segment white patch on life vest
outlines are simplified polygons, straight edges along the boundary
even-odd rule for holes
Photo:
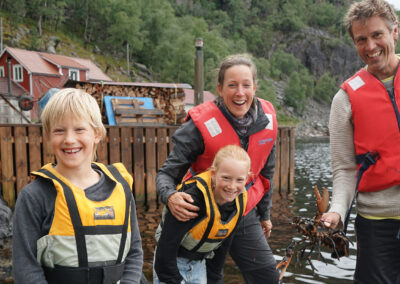
[[[355,91],[359,88],[363,86],[366,83],[360,78],[362,77],[358,76],[356,77],[350,81],[348,83],[353,90],[354,91]]]
[[[272,114],[265,114],[267,117],[269,121],[269,122],[265,128],[266,129],[273,130],[273,119]]]
[[[223,132],[217,121],[214,117],[204,123],[212,138],[213,137],[214,137]]]
[[[106,206],[102,207],[95,207],[94,210],[94,220],[114,220],[115,218],[115,212],[113,206]]]

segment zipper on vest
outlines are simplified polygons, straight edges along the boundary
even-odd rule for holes
[[[398,107],[396,103],[395,95],[394,90],[394,86],[393,89],[390,91],[388,91],[389,96],[393,106],[395,113],[398,126],[400,132],[400,115]]]

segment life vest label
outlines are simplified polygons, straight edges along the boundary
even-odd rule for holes
[[[218,237],[223,237],[227,235],[228,231],[228,229],[219,229],[216,235]]]
[[[115,212],[113,206],[106,206],[104,207],[98,207],[94,208],[94,219],[97,220],[114,220],[115,218]]]
[[[265,128],[266,129],[273,130],[274,125],[273,124],[273,118],[272,114],[267,114],[267,113],[265,114],[269,121],[269,122]]]
[[[204,123],[208,131],[212,138],[213,137],[214,137],[223,132],[222,131],[222,130],[216,119],[213,117]]]
[[[365,85],[365,83],[361,78],[360,76],[356,76],[356,77],[348,82],[349,86],[354,90],[352,91],[355,91],[364,85]]]

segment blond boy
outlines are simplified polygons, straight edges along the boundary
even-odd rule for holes
[[[105,136],[106,132],[101,120],[101,114],[96,100],[85,92],[75,89],[62,89],[50,99],[42,113],[43,135],[51,147],[56,157],[56,163],[43,166],[40,170],[32,173],[37,178],[22,189],[18,197],[14,215],[13,254],[13,272],[15,283],[118,283],[139,283],[142,271],[143,255],[134,202],[131,190],[133,179],[121,163],[108,166],[93,162],[97,145]]]

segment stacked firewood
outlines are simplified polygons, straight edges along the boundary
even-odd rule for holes
[[[164,112],[163,121],[164,123],[169,125],[182,124],[186,116],[186,113],[184,109],[184,104],[185,94],[182,88],[149,87],[147,86],[117,85],[106,84],[102,85],[101,83],[76,83],[75,87],[83,90],[95,97],[99,104],[101,106],[103,96],[141,97],[152,97],[155,109],[159,109]],[[102,119],[106,122],[105,113]],[[104,107],[101,108],[104,112]]]

